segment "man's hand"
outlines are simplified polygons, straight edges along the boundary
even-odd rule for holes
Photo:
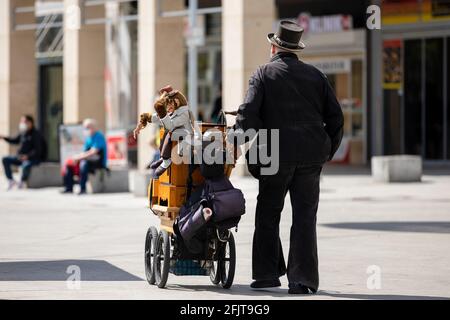
[[[239,111],[225,111],[223,112],[227,115],[237,116],[238,112]]]
[[[19,159],[22,161],[26,161],[30,158],[26,155],[19,155]]]

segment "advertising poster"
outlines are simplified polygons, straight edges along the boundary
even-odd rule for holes
[[[386,89],[398,90],[401,89],[402,79],[402,41],[400,40],[388,40],[383,42],[383,88]]]
[[[84,142],[83,127],[80,123],[76,125],[60,125],[59,128],[60,152],[60,159],[61,167],[64,167],[64,165],[69,158],[84,151]]]
[[[128,136],[126,130],[115,130],[113,131],[109,131],[107,135],[108,163],[109,166],[122,167],[126,167],[128,164]]]

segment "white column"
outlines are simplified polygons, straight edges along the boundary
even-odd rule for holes
[[[273,31],[275,20],[275,0],[227,0],[222,2],[223,9],[222,16],[222,42],[223,62],[222,66],[223,78],[223,106],[225,111],[235,111],[243,101],[248,87],[248,80],[258,66],[269,62],[270,46],[267,40],[267,34]],[[235,170],[238,174],[243,174],[245,166],[238,165]],[[230,125],[234,124],[235,117],[227,116],[228,124]]]
[[[85,118],[93,118],[97,120],[101,129],[105,130],[105,88],[104,81],[105,59],[105,28],[103,24],[86,26],[82,24],[77,15],[77,8],[82,9],[82,4],[83,0],[64,0],[65,11],[64,44],[64,123],[76,123],[81,121]],[[95,16],[103,17],[104,13],[104,6],[97,6],[89,9]]]
[[[248,81],[251,75],[258,66],[268,62],[270,51],[270,47],[266,38],[267,34],[273,31],[275,20],[275,1],[271,0],[228,0],[223,2],[222,22],[223,26],[222,44],[223,48],[223,98],[225,110],[231,111],[236,110],[243,101],[248,85]],[[233,117],[227,118],[231,124],[234,120]]]
[[[158,89],[167,84],[172,84],[175,89],[183,90],[185,76],[184,72],[185,48],[183,35],[184,23],[183,18],[162,18],[158,16],[156,1],[139,1],[138,41],[138,113],[153,112],[153,105]],[[157,134],[156,128],[146,128],[141,134],[139,138],[138,153],[138,167],[142,171],[151,159],[153,152],[149,145],[149,141]],[[183,0],[164,0],[163,10],[179,10],[185,7]]]

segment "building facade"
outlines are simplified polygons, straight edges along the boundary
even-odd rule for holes
[[[402,1],[382,1],[383,25],[381,34],[382,66],[383,75],[381,79],[382,100],[383,106],[381,110],[383,127],[382,154],[410,154],[421,155],[425,162],[431,164],[438,164],[447,163],[450,159],[450,105],[448,94],[450,90],[449,73],[450,54],[449,50],[450,40],[450,2],[437,0],[406,0]]]
[[[327,75],[343,108],[345,119],[345,132],[342,145],[334,159],[335,163],[365,165],[372,155],[391,154],[417,154],[432,162],[450,161],[450,139],[449,64],[450,14],[448,0],[403,0],[343,1],[315,0],[198,0],[198,12],[195,31],[188,28],[188,0],[108,0],[5,0],[0,2],[0,134],[14,134],[20,114],[28,113],[36,116],[40,128],[49,142],[49,161],[59,161],[58,128],[60,124],[78,123],[87,117],[96,118],[104,131],[124,130],[128,131],[134,126],[139,113],[151,111],[157,89],[169,83],[189,93],[188,65],[190,40],[196,42],[197,60],[197,111],[202,120],[209,120],[215,102],[222,92],[222,107],[227,110],[235,110],[242,102],[250,76],[257,66],[267,62],[269,55],[266,33],[275,30],[279,19],[294,19],[303,26],[306,49],[299,54],[301,59],[316,66]],[[136,152],[128,158],[130,167],[144,168],[151,157],[148,141],[156,134],[147,129],[139,141]],[[367,30],[367,6],[378,4],[382,13],[382,30]],[[12,151],[4,144],[0,144],[0,155]]]

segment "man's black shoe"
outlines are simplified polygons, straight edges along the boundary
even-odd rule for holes
[[[81,190],[78,194],[79,196],[84,195],[85,195],[87,194],[86,190]]]
[[[250,287],[254,289],[270,288],[275,287],[280,287],[281,285],[281,283],[279,279],[273,279],[271,280],[256,280],[251,283]]]
[[[288,293],[291,294],[309,294],[313,292],[311,291],[310,291],[308,287],[304,286],[305,285],[297,284],[293,285],[289,284],[289,288]]]
[[[62,194],[72,194],[73,192],[73,190],[63,190],[59,192]]]

